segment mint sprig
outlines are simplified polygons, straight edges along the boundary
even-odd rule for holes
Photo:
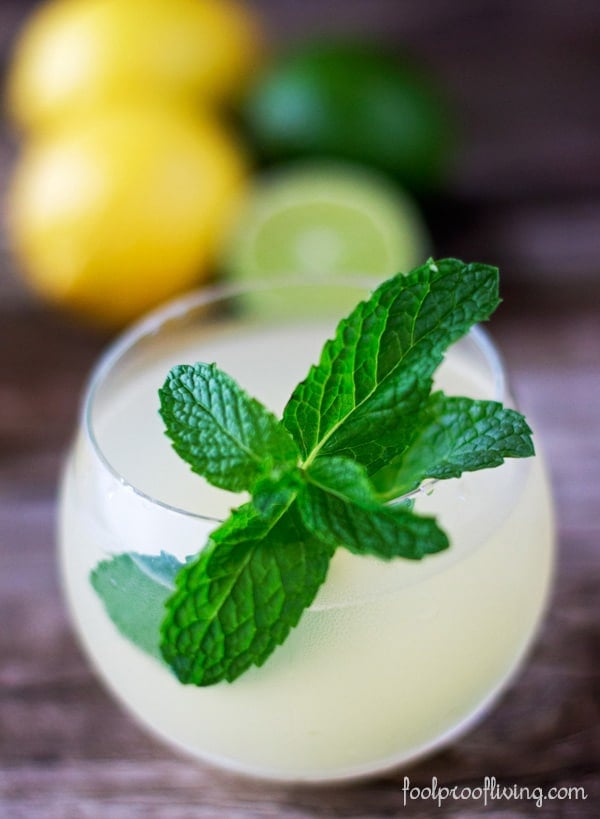
[[[494,402],[431,394],[433,375],[446,349],[475,323],[487,319],[498,304],[498,270],[493,267],[444,258],[388,280],[338,325],[334,338],[326,342],[320,360],[293,392],[280,421],[213,364],[174,367],[160,392],[161,414],[176,452],[211,483],[226,490],[250,492],[251,500],[236,510],[211,536],[201,552],[177,571],[175,591],[167,597],[160,644],[162,655],[182,682],[204,685],[233,680],[253,665],[260,666],[286,637],[316,596],[337,547],[387,560],[397,558],[420,559],[448,548],[449,540],[433,518],[415,514],[409,501],[385,503],[415,488],[426,478],[458,477],[462,472],[498,465],[506,458],[532,455],[531,432],[521,415]],[[119,626],[117,607],[106,608]],[[102,597],[106,587],[94,584]]]

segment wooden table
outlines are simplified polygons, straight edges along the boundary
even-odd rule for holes
[[[600,110],[597,90],[599,5],[593,2],[516,4],[488,2],[330,2],[350,31],[364,25],[394,41],[409,41],[416,53],[445,79],[465,122],[466,142],[446,200],[426,206],[440,253],[499,262],[505,272],[504,303],[492,328],[505,355],[521,405],[535,420],[549,460],[557,502],[559,555],[555,588],[545,626],[522,674],[485,721],[452,747],[419,764],[365,783],[327,788],[276,786],[237,778],[179,757],[152,741],[115,705],[94,677],[75,642],[60,598],[54,560],[55,491],[60,465],[75,422],[78,397],[88,370],[108,339],[70,323],[36,304],[20,287],[3,246],[0,285],[0,817],[46,819],[78,817],[200,819],[347,817],[374,819],[396,816],[591,817],[599,815],[598,585],[600,529],[600,318]],[[424,798],[403,805],[403,776],[425,788],[435,776],[442,786],[478,787],[486,776],[518,788],[584,787],[587,800],[546,801],[540,810],[524,796],[483,805],[480,799],[448,800],[440,809]],[[261,2],[276,36],[300,35],[323,25],[323,3]],[[23,6],[4,4],[0,13],[4,49]],[[12,152],[6,139],[0,157],[0,172],[5,180]]]

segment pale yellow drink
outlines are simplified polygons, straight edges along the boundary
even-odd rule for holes
[[[298,324],[289,317],[279,325],[203,313],[198,307],[202,320],[171,322],[157,334],[133,333],[102,365],[86,404],[84,421],[65,472],[60,529],[62,564],[69,605],[82,642],[100,674],[136,717],[164,739],[204,759],[251,774],[295,780],[328,780],[367,774],[420,755],[464,729],[486,708],[522,660],[543,611],[551,575],[553,530],[548,486],[540,458],[508,461],[501,467],[426,486],[418,495],[415,510],[436,515],[452,540],[449,551],[417,562],[359,557],[338,548],[321,593],[288,639],[260,669],[253,668],[236,681],[203,688],[181,685],[167,667],[120,636],[88,579],[96,564],[119,552],[171,553],[182,559],[200,549],[217,520],[245,499],[210,487],[173,453],[158,414],[157,391],[173,363],[215,362],[278,414],[294,386],[303,378],[335,324],[318,318]],[[486,338],[476,333],[452,348],[440,370],[436,384],[450,394],[508,401],[501,368]]]

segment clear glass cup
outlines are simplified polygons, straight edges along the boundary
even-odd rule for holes
[[[215,362],[278,414],[297,382],[303,378],[338,321],[367,291],[368,285],[350,283],[269,286],[251,291],[221,288],[201,291],[159,310],[128,331],[109,348],[92,375],[83,404],[80,426],[63,475],[59,532],[62,579],[73,622],[92,664],[114,694],[142,724],[167,742],[199,758],[249,775],[292,781],[328,781],[366,776],[415,759],[457,737],[484,713],[513,676],[531,643],[544,609],[551,580],[554,535],[551,499],[543,459],[507,460],[501,468],[465,474],[461,479],[428,483],[415,493],[417,511],[436,515],[451,539],[451,549],[418,562],[399,560],[385,562],[336,550],[325,585],[286,642],[259,668],[252,668],[236,681],[203,688],[180,684],[155,651],[139,647],[121,634],[89,579],[97,565],[120,554],[155,556],[165,551],[182,560],[202,549],[212,528],[245,498],[217,490],[189,470],[172,450],[159,418],[157,391],[174,363]],[[478,327],[450,349],[436,379],[445,392],[513,403],[499,356],[487,335]],[[144,583],[121,589],[134,608],[144,607]],[[159,640],[156,625],[150,615],[144,639],[156,649]],[[141,561],[142,570],[152,573],[151,561]]]

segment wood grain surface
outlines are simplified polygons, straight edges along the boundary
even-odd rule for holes
[[[600,815],[599,657],[598,606],[600,531],[600,98],[597,92],[600,63],[600,5],[596,2],[444,2],[263,0],[260,5],[276,42],[327,30],[365,31],[410,49],[447,83],[466,134],[447,197],[425,206],[439,252],[497,262],[504,268],[504,302],[491,329],[503,351],[521,407],[533,417],[549,462],[556,499],[559,545],[555,586],[544,628],[519,677],[490,716],[451,747],[414,766],[362,783],[332,787],[276,786],[235,777],[178,756],[149,738],[114,702],[96,680],[74,640],[58,589],[54,549],[55,493],[62,460],[74,427],[80,393],[88,371],[108,339],[40,306],[25,292],[10,262],[4,239],[0,252],[0,818],[217,819],[340,817],[375,819],[400,816],[593,817]],[[583,787],[588,799],[547,800],[540,809],[525,794],[484,805],[481,799],[449,800],[439,808],[426,798],[404,803],[403,777],[425,788],[436,776],[441,786],[478,787],[487,776],[515,788]],[[16,25],[32,4],[4,3],[0,9],[0,52],[6,60]],[[4,187],[15,152],[14,138],[5,133],[0,149],[0,181]]]

